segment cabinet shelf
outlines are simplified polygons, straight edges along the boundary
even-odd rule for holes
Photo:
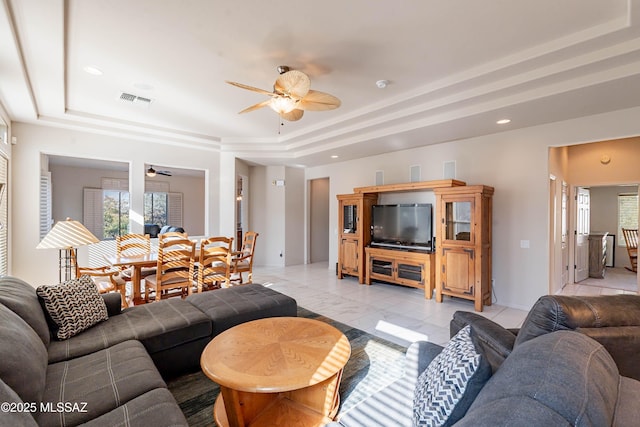
[[[366,255],[366,284],[370,285],[372,280],[376,280],[408,286],[425,290],[425,298],[431,299],[434,290],[435,268],[435,254],[431,253],[415,252],[411,252],[399,250],[368,247],[365,249]]]

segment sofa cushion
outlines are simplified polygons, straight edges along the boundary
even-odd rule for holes
[[[114,316],[67,340],[61,341],[52,341],[49,348],[49,362],[52,363],[88,354],[127,340],[134,339],[141,341],[149,352],[153,353],[170,348],[205,337],[211,337],[211,322],[205,314],[184,300],[174,298],[130,308],[123,310],[121,314]]]
[[[42,340],[45,346],[49,346],[50,336],[50,331],[43,311],[37,296],[35,288],[22,280],[14,277],[7,276],[0,278],[0,303],[9,308],[25,321],[38,335]]]
[[[30,402],[25,405],[15,391],[10,388],[6,383],[0,379],[0,404],[4,405],[0,411],[0,426],[3,427],[17,426],[24,427],[38,427],[31,413],[37,408],[37,402]]]
[[[606,350],[594,340],[580,333],[569,331],[557,331],[528,341],[517,347],[488,382],[470,407],[460,426],[502,425],[506,426],[547,425],[603,426],[612,424],[619,394],[620,378],[616,365]]]
[[[636,425],[640,419],[640,405],[637,404],[640,402],[640,381],[625,377],[621,377],[616,408],[612,425],[615,427],[619,426],[620,427]]]
[[[0,305],[0,377],[8,386],[12,388],[23,402],[40,404],[45,385],[47,364],[47,350],[41,339],[31,327],[15,313],[5,306]]]
[[[145,349],[139,341],[126,341],[109,348],[78,358],[49,365],[47,372],[47,381],[42,400],[44,405],[49,405],[53,408],[60,404],[78,405],[79,410],[65,411],[44,411],[36,414],[36,419],[41,426],[65,425],[74,425],[91,420],[113,410],[139,396],[153,389],[167,387]]]
[[[241,323],[268,317],[289,316],[297,316],[297,304],[295,299],[259,284],[249,284],[190,295],[186,300],[203,312],[213,321],[213,336]]]
[[[462,418],[473,401],[491,375],[491,367],[482,354],[478,353],[471,338],[470,326],[468,325],[456,334],[433,360],[416,381],[413,414],[413,421],[415,426],[450,426]]]
[[[47,311],[58,328],[56,332],[57,338],[63,340],[73,336],[108,318],[107,308],[98,291],[96,284],[88,275],[84,275],[79,278],[73,279],[58,285],[45,285],[37,287],[36,292],[43,301]]]
[[[158,388],[145,393],[109,412],[82,425],[86,427],[120,426],[135,427],[146,427],[150,426],[157,427],[187,427],[188,423],[173,396],[167,389],[162,388]]]

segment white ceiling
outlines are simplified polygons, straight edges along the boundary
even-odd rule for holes
[[[89,130],[236,152],[240,158],[261,164],[315,165],[535,125],[640,105],[640,0],[331,0],[319,1],[245,0],[0,0],[0,99],[12,120]],[[267,108],[241,115],[237,112],[266,98],[262,95],[225,84],[230,80],[270,90],[277,76],[276,66],[284,64],[309,74],[313,88],[340,97],[343,106],[333,111],[307,112],[301,121],[280,123],[277,115]],[[121,91],[153,99],[149,108],[127,104],[117,99]],[[103,71],[101,76],[90,75],[82,69],[89,64]],[[383,78],[391,81],[386,89],[377,89],[375,82]],[[494,122],[506,116],[513,122],[500,126]]]

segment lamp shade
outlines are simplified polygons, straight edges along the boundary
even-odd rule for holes
[[[99,242],[99,240],[80,222],[68,218],[63,221],[58,221],[41,242],[37,245],[36,249],[68,249]]]

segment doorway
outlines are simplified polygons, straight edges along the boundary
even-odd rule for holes
[[[309,263],[328,262],[329,256],[329,240],[330,236],[329,223],[330,213],[329,178],[310,179],[309,186],[309,246]]]
[[[589,277],[589,245],[590,223],[590,188],[576,187],[576,217],[575,262],[575,277],[574,282],[579,282]]]

